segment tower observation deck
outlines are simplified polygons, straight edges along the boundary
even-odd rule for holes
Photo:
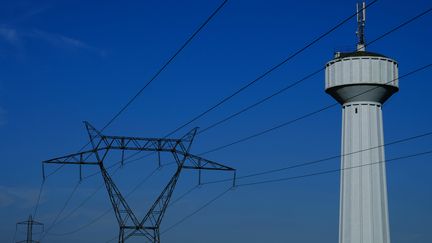
[[[334,58],[326,64],[325,79],[325,91],[342,105],[342,132],[340,196],[339,243],[390,243],[386,177],[383,129],[382,106],[386,100],[399,90],[398,83],[398,65],[396,61],[380,54],[365,51],[364,43],[359,41],[356,52],[342,53],[337,53]],[[357,32],[364,33],[363,29]],[[364,36],[360,39],[364,42]]]

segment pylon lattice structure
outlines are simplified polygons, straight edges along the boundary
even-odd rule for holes
[[[43,167],[47,164],[74,164],[80,166],[80,177],[82,173],[81,170],[82,165],[93,165],[98,166],[102,175],[117,220],[120,228],[119,233],[118,242],[122,243],[132,236],[141,236],[152,242],[156,243],[160,242],[160,226],[172,195],[180,175],[183,169],[223,171],[229,171],[233,172],[233,186],[235,182],[235,174],[236,170],[232,168],[189,153],[193,141],[197,131],[196,127],[180,139],[162,138],[148,138],[117,136],[108,136],[104,135],[87,122],[84,122],[89,136],[92,147],[91,150],[81,152],[43,161]],[[160,165],[160,153],[171,153],[174,158],[177,165],[177,169],[158,197],[143,218],[139,220],[132,210],[116,185],[105,167],[104,162],[109,152],[115,150],[121,150],[123,164],[125,151],[140,151],[157,152]]]
[[[33,220],[32,215],[30,215],[28,219],[28,220],[20,222],[17,223],[16,226],[18,230],[18,226],[24,226],[26,227],[27,235],[26,240],[17,241],[16,243],[39,243],[39,241],[33,240],[33,228],[36,226],[42,228],[42,232],[44,228],[44,224],[41,223]]]

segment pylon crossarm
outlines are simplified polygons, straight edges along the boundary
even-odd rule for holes
[[[34,225],[38,225],[43,226],[45,225],[36,221],[24,221],[22,222],[17,223],[17,225],[26,225],[30,223],[32,223]]]
[[[34,225],[39,225],[43,227],[44,225],[44,224],[34,221],[26,221],[22,222],[16,223],[21,225],[22,224],[29,224],[30,223]]]
[[[82,164],[91,165],[96,165],[98,164],[98,160],[95,155],[95,150],[88,150],[90,151],[85,151],[78,153],[70,154],[65,156],[59,157],[52,159],[43,161],[42,163],[45,164],[79,164],[84,165]]]
[[[188,169],[209,170],[218,170],[231,171],[235,171],[235,169],[207,159],[195,155],[189,154],[183,154],[186,158],[183,168]]]
[[[104,143],[107,148],[109,144],[110,145],[109,149],[126,150],[142,151],[157,152],[157,151],[164,152],[169,152],[176,151],[179,145],[183,142],[178,139],[165,139],[143,138],[131,137],[109,136],[103,136]]]
[[[187,152],[190,143],[191,143],[196,132],[195,128],[180,139],[162,138],[145,138],[141,137],[119,136],[110,136],[104,135],[99,131],[93,127],[90,123],[84,122],[86,126],[89,136],[91,142],[94,148],[102,149],[106,148],[110,149],[129,150],[141,151],[160,152],[174,152],[178,150],[180,151]],[[185,141],[188,145],[187,147],[183,144]]]

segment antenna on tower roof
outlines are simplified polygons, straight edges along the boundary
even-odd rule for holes
[[[358,28],[356,33],[358,38],[357,49],[357,51],[365,51],[365,36],[364,38],[365,33],[365,29],[366,11],[366,5],[365,1],[361,1],[363,2],[358,2],[356,6],[357,6],[357,20]]]

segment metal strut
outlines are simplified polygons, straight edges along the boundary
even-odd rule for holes
[[[195,128],[179,139],[161,138],[150,138],[115,136],[108,136],[104,135],[87,122],[84,121],[93,149],[86,151],[43,161],[43,167],[48,164],[75,164],[80,166],[85,165],[98,165],[102,175],[117,220],[119,225],[119,233],[118,242],[123,243],[132,236],[139,236],[144,237],[151,242],[156,243],[160,243],[160,226],[181,173],[183,169],[208,170],[230,171],[235,173],[235,169],[203,158],[189,153],[193,141],[197,132],[197,128]],[[163,152],[172,154],[177,164],[177,169],[163,190],[145,215],[142,220],[138,219],[119,190],[104,166],[104,161],[108,154],[111,150],[120,150],[122,153],[122,162],[125,151],[149,151],[158,153],[158,164],[160,159],[159,153]]]

